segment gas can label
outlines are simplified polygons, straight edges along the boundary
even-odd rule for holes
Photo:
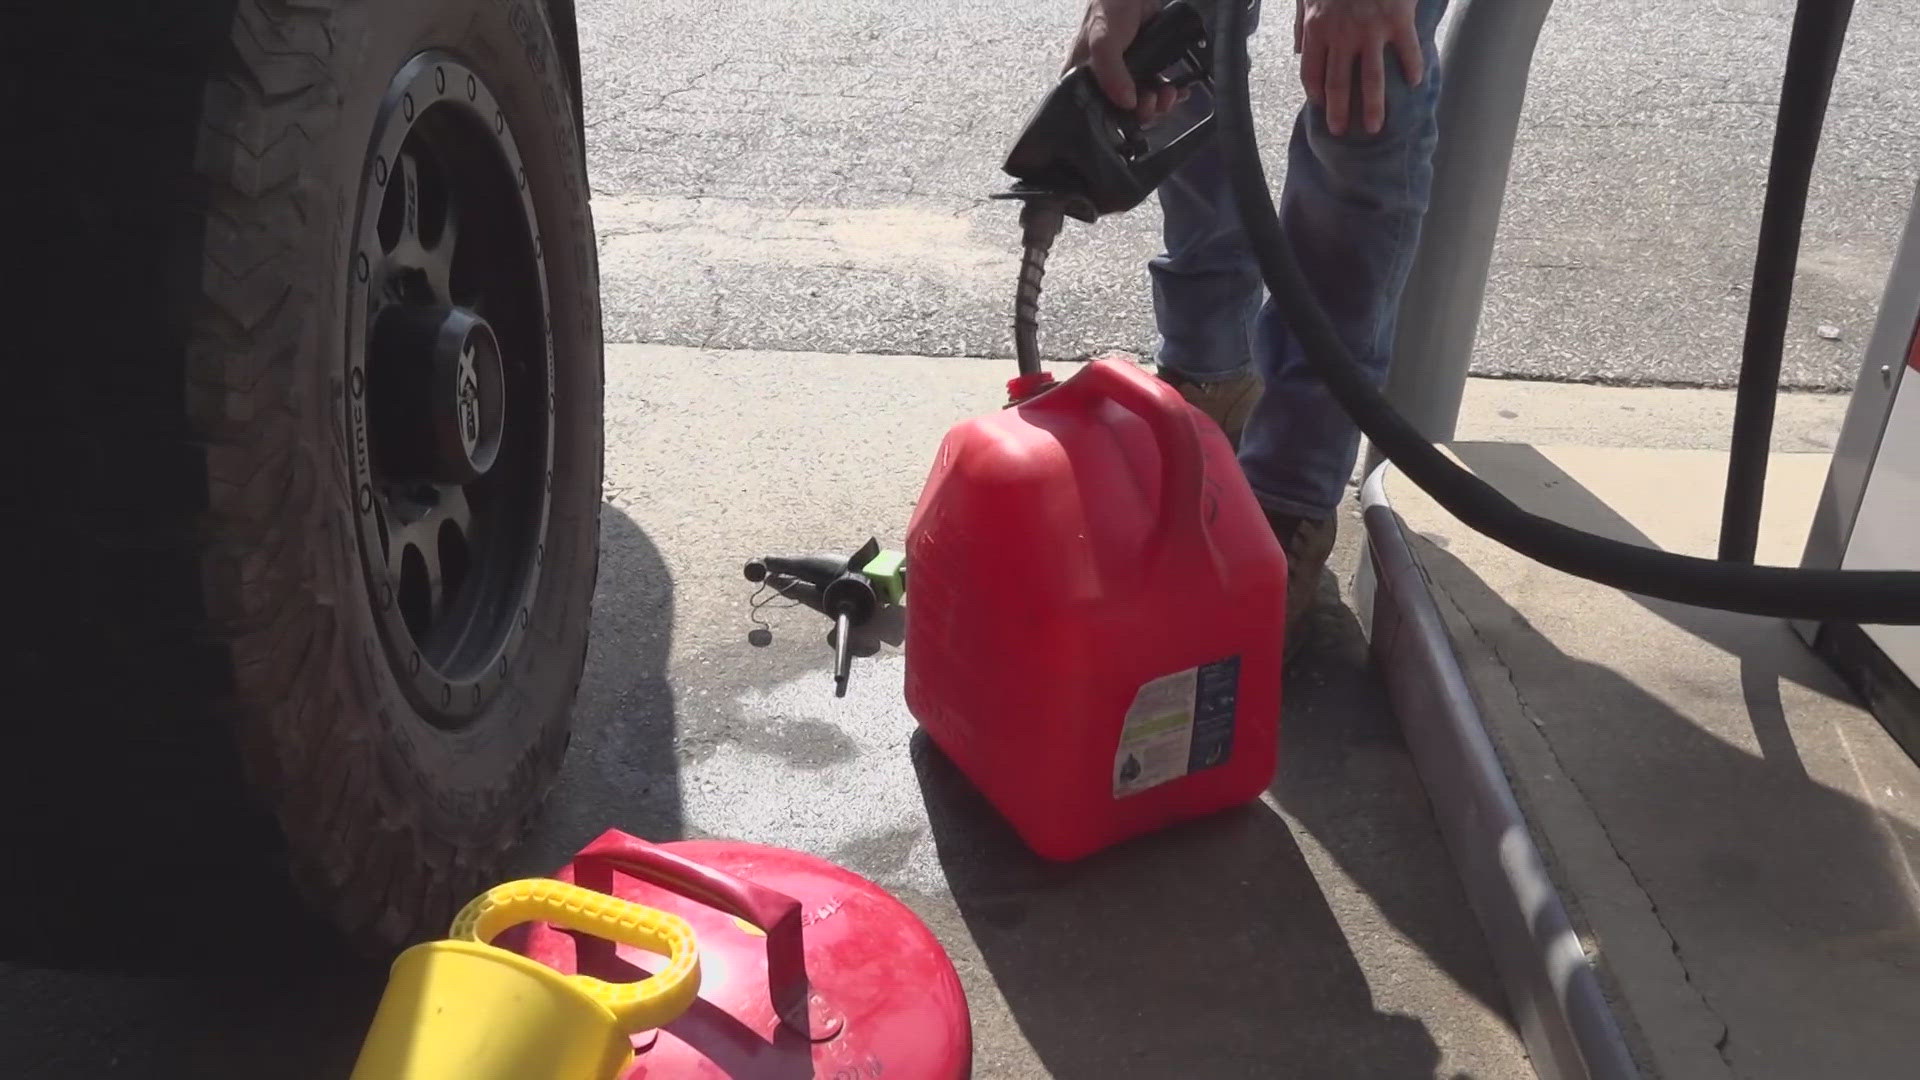
[[[1125,717],[1114,761],[1112,792],[1114,799],[1132,795],[1199,770],[1223,763],[1230,752],[1237,701],[1239,659],[1233,658],[1159,677],[1141,686]]]
[[[1224,763],[1230,755],[1236,718],[1240,660],[1238,656],[1204,665],[1197,671],[1193,729],[1190,747],[1188,771],[1195,772]]]

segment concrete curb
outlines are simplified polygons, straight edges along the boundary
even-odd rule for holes
[[[1629,1078],[1641,1075],[1531,836],[1453,648],[1449,632],[1385,490],[1386,463],[1367,475],[1360,492],[1366,535],[1355,586],[1359,617],[1438,823],[1505,988],[1514,1019],[1537,1074],[1548,1080]]]

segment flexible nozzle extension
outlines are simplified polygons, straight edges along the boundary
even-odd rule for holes
[[[1014,329],[1015,351],[1019,374],[1023,376],[1037,375],[1040,371],[1040,358],[1037,340],[1037,315],[1046,261],[1053,243],[1064,225],[1065,208],[1063,200],[1047,197],[1031,197],[1024,201],[1020,216],[1022,231],[1023,254],[1016,293]]]

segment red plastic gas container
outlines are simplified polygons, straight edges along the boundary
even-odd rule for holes
[[[1286,561],[1221,431],[1167,385],[1131,363],[1102,359],[1011,409],[957,424],[946,436],[908,529],[905,700],[918,722],[1038,854],[1061,861],[1082,857],[1124,839],[1251,800],[1270,783],[1276,767]]]
[[[971,1066],[970,1013],[956,972],[934,935],[908,908],[864,877],[801,852],[736,841],[696,840],[657,845],[608,829],[554,877],[684,918],[698,943],[702,976],[694,1006],[666,1027],[634,1037],[635,1061],[622,1080],[819,1078],[943,1080],[968,1076]],[[610,982],[633,982],[657,971],[665,961],[638,949],[538,923],[497,941],[563,973],[588,975]]]

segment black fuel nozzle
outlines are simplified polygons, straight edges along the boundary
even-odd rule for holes
[[[1141,129],[1133,116],[1115,108],[1099,86],[1089,65],[1082,63],[1065,74],[1033,113],[1002,166],[1016,184],[995,198],[1055,201],[1065,214],[1087,222],[1136,207],[1213,133],[1213,112],[1181,130]],[[1210,84],[1212,69],[1208,32],[1212,5],[1191,0],[1171,0],[1146,22],[1124,54],[1124,63],[1137,82],[1146,87]]]
[[[1047,256],[1068,215],[1089,224],[1104,214],[1123,213],[1140,204],[1213,134],[1214,112],[1178,130],[1166,124],[1143,130],[1133,115],[1114,106],[1100,87],[1090,66],[1083,63],[1064,74],[1031,116],[1002,167],[1016,182],[994,198],[1022,200],[1022,258],[1015,296],[1014,346],[1018,375],[1008,383],[1008,406],[1018,405],[1053,386],[1051,376],[1042,371],[1038,335],[1038,308]],[[1210,22],[1219,3],[1243,3],[1249,0],[1169,0],[1141,29],[1122,56],[1129,74],[1145,89],[1211,84]]]

